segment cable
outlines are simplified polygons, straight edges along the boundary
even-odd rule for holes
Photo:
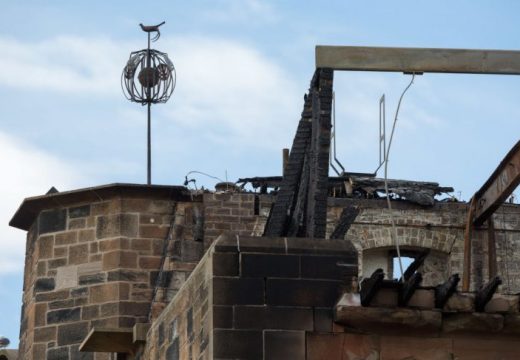
[[[189,171],[185,176],[186,180],[187,178],[187,176],[193,173],[195,173],[203,175],[217,180],[221,182],[225,182],[225,181],[219,178],[206,173],[194,170],[193,171]]]
[[[398,258],[401,277],[401,281],[404,281],[404,274],[401,257],[400,250],[399,241],[397,235],[397,231],[393,217],[391,204],[388,187],[388,179],[387,175],[388,171],[389,154],[399,113],[400,109],[401,103],[405,94],[414,82],[415,74],[416,73],[412,73],[412,78],[410,82],[404,90],[400,97],[397,107],[394,120],[386,154],[384,172],[384,180],[387,203],[389,211],[392,229],[391,235],[392,239],[395,244]]]

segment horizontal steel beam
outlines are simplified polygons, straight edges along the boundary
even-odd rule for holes
[[[513,192],[520,183],[520,141],[518,141],[505,157],[490,177],[478,191],[474,195],[476,207],[473,223],[476,225],[482,225],[494,212]]]
[[[490,50],[447,49],[425,48],[402,48],[380,47],[334,46],[318,46],[316,48],[316,68],[331,68],[335,70],[395,72],[414,73],[456,73],[520,75],[520,51]]]

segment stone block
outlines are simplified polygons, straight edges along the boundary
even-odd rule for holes
[[[87,334],[89,329],[88,322],[79,322],[71,324],[61,325],[58,328],[58,343],[57,341],[58,346],[61,346],[81,343],[85,338]]]
[[[90,242],[94,240],[95,238],[95,231],[92,229],[84,229],[78,231],[78,241],[81,242]]]
[[[264,303],[264,279],[255,279],[251,278],[247,279],[243,278],[217,277],[213,277],[213,301],[215,305],[231,305],[250,304],[252,305]]]
[[[77,232],[75,231],[68,231],[66,232],[60,233],[55,235],[55,246],[69,245],[77,242]]]
[[[130,214],[115,214],[113,215],[100,216],[97,218],[96,231],[96,238],[99,239],[111,237],[121,236],[132,237],[137,237],[138,231],[138,215]]]
[[[234,306],[234,328],[239,329],[272,329],[295,330],[302,330],[313,331],[313,308],[280,307],[262,306]]]
[[[66,209],[55,209],[51,210],[42,211],[39,216],[38,221],[38,233],[41,234],[52,232],[62,231],[66,229]]]
[[[325,332],[329,333],[332,332],[333,318],[333,312],[331,308],[314,308],[314,332]]]
[[[476,313],[462,313],[458,314],[444,314],[443,321],[442,331],[446,333],[466,333],[476,332],[485,333],[483,332],[491,333],[498,332],[502,330],[504,326],[504,317],[498,314]]]
[[[320,238],[319,242],[312,238],[287,238],[287,253],[294,254],[308,254],[319,255],[342,256],[352,259],[357,258],[357,251],[350,241],[326,240]]]
[[[149,312],[150,308],[150,303],[148,302],[137,302],[123,301],[119,303],[119,314],[122,315],[143,316],[147,316]]]
[[[260,360],[263,359],[263,338],[262,331],[245,330],[213,329],[213,354],[215,359],[256,359]]]
[[[519,296],[515,295],[495,294],[491,300],[486,304],[485,308],[485,312],[492,313],[517,313],[519,310]]]
[[[119,315],[119,302],[111,302],[109,303],[105,303],[100,305],[100,313],[101,317],[108,317],[115,316]]]
[[[40,278],[35,281],[34,288],[34,293],[41,292],[51,291],[55,289],[55,282],[54,278]]]
[[[100,303],[112,301],[122,300],[120,297],[120,287],[124,284],[114,283],[107,283],[107,284],[91,286],[90,291],[90,303],[94,304],[96,303]]]
[[[48,360],[69,360],[69,348],[67,347],[60,347],[58,348],[51,348],[47,350],[47,353],[45,359]]]
[[[454,358],[463,360],[467,359],[476,360],[493,360],[498,359],[503,360],[518,359],[519,350],[518,339],[494,339],[490,338],[486,339],[480,338],[477,340],[470,338],[457,337],[453,339],[453,352],[455,356]]]
[[[473,312],[475,309],[474,302],[475,304],[475,294],[471,293],[460,293],[456,292],[450,297],[444,306],[443,311],[450,312]]]
[[[135,270],[119,269],[112,271],[108,272],[108,276],[107,280],[108,282],[119,281],[141,282],[140,283],[148,282],[149,272],[140,270]]]
[[[90,205],[85,205],[81,206],[73,207],[69,208],[69,213],[68,211],[69,218],[74,218],[85,217],[90,215]]]
[[[265,350],[264,359],[267,360],[284,360],[288,359],[297,360],[306,360],[305,331],[274,331],[264,330],[264,352]]]
[[[142,238],[154,238],[165,239],[167,236],[170,229],[170,227],[168,226],[152,225],[140,225],[139,228],[139,237]]]
[[[120,237],[118,238],[107,239],[99,241],[99,250],[102,252],[106,252],[118,250],[129,249],[130,245],[129,246],[130,242],[129,239]]]
[[[407,305],[409,307],[424,309],[433,309],[435,306],[435,297],[434,290],[424,289],[417,289],[412,296],[409,301]]]
[[[339,292],[341,283],[336,281],[323,280],[291,279],[267,279],[266,292],[266,301],[268,305],[283,306],[299,306],[332,307],[338,299],[340,294]]]
[[[54,257],[57,258],[64,258],[68,257],[68,248],[69,247],[65,246],[54,247]]]
[[[34,344],[32,347],[32,352],[31,350],[32,355],[32,359],[46,359],[46,352],[47,348],[46,344]]]
[[[76,321],[80,320],[80,310],[82,310],[78,307],[76,308],[68,309],[64,309],[52,311],[47,312],[47,324],[51,324],[69,322]]]
[[[282,278],[299,277],[300,273],[300,256],[263,254],[256,254],[240,253],[240,266],[241,276],[246,277],[257,277],[262,278],[267,277]]]
[[[204,243],[190,240],[180,241],[181,249],[181,260],[188,262],[198,262],[201,258],[203,254],[204,250],[203,244]]]
[[[343,280],[353,276],[357,276],[358,272],[357,261],[357,254],[350,256],[301,256],[301,274],[302,278],[320,279]],[[339,266],[338,264],[349,264],[354,265],[351,267]]]
[[[69,297],[70,293],[67,289],[62,291],[57,291],[44,293],[40,293],[36,294],[36,301],[39,302],[43,302],[50,301],[67,299]],[[36,304],[39,305],[41,304]]]
[[[376,294],[369,305],[376,307],[390,307],[392,308],[397,307],[398,301],[398,293],[397,289],[387,288],[381,288]]]
[[[237,276],[239,269],[239,255],[235,253],[219,253],[215,252],[212,256],[212,260],[213,272],[214,276]]]
[[[86,227],[86,219],[82,218],[78,218],[80,219],[73,219],[69,220],[68,225],[68,229],[71,230],[75,230],[82,229]]]
[[[76,346],[71,346],[70,349],[71,356],[70,360],[94,360],[95,353],[91,352],[80,352],[79,349],[79,345],[74,345]],[[98,354],[101,355],[108,355],[110,354],[103,353]]]
[[[53,256],[54,239],[54,235],[48,235],[44,236],[40,236],[38,240],[39,258],[39,259],[43,259],[52,258]]]
[[[47,304],[43,303],[39,303],[41,304],[35,304],[34,309],[34,325],[37,326],[43,326],[47,323],[45,321],[47,317]]]
[[[385,336],[380,339],[381,354],[380,355],[382,359],[406,359],[429,360],[451,360],[454,358],[453,345],[453,340],[449,338],[431,338],[409,337],[403,337]],[[402,345],[406,343],[406,347]]]
[[[86,306],[82,308],[82,320],[91,320],[99,317],[100,310],[100,306],[98,305],[93,305],[91,306]]]
[[[48,267],[49,271],[52,270],[56,269],[63,266],[67,265],[67,258],[56,258],[58,259],[49,260],[48,263]]]
[[[307,360],[340,359],[344,359],[343,352],[344,334],[327,334],[307,333],[307,342],[306,346],[307,350]],[[359,359],[364,359],[360,357]]]
[[[76,287],[78,284],[78,266],[75,265],[71,266],[62,266],[57,269],[56,282],[56,289],[59,290],[63,289]]]
[[[78,279],[78,283],[80,286],[87,285],[97,284],[101,283],[106,282],[107,277],[107,273],[95,273],[97,274],[80,275]]]
[[[69,249],[69,264],[80,264],[88,262],[88,245],[86,244],[82,244],[80,245],[70,246]]]
[[[51,310],[58,309],[69,308],[74,307],[75,302],[74,299],[68,299],[66,300],[59,300],[53,301],[48,303],[48,308]]]
[[[137,268],[137,253],[130,251],[112,251],[104,254],[102,258],[103,264],[103,270],[109,270],[121,268]]]
[[[233,328],[233,306],[222,306],[214,305],[212,313],[213,317],[213,328]]]
[[[149,252],[151,249],[151,241],[148,239],[132,239],[131,242],[131,246],[130,244],[131,249],[136,251],[143,252]]]
[[[159,269],[161,262],[161,257],[157,256],[140,256],[139,259],[139,268],[142,269]]]
[[[34,342],[47,342],[56,340],[56,326],[51,326],[47,327],[35,328],[34,333]]]

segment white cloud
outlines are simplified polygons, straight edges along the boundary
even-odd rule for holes
[[[65,164],[58,159],[4,133],[0,132],[0,151],[2,162],[2,167],[6,173],[0,179],[0,187],[2,191],[2,201],[0,205],[0,249],[0,274],[11,272],[23,271],[25,247],[25,231],[9,227],[8,223],[25,197],[44,194],[53,185],[59,190],[69,189],[79,182],[79,177],[72,167]]]
[[[177,69],[177,87],[169,104],[154,111],[188,130],[196,131],[198,136],[218,142],[252,143],[262,147],[275,144],[280,147],[288,132],[292,134],[297,123],[303,102],[301,98],[306,89],[297,89],[285,69],[253,48],[238,42],[218,38],[186,36],[160,40],[156,47],[169,53]],[[36,43],[21,42],[0,37],[0,47],[5,49],[4,56],[0,57],[0,68],[8,68],[12,71],[0,73],[0,84],[23,90],[27,89],[84,95],[95,95],[121,98],[120,81],[121,71],[131,51],[139,48],[139,44],[119,42],[104,38],[86,38],[61,36]],[[267,132],[268,136],[258,139],[258,134]]]
[[[264,1],[256,0],[218,0],[211,3],[212,6],[202,12],[202,16],[209,21],[230,22],[237,22],[242,23],[247,22],[247,24],[265,22],[270,23],[279,19],[279,16],[271,4]]]

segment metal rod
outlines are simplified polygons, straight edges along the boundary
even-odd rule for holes
[[[147,89],[147,184],[151,186],[151,90],[149,86]],[[147,60],[147,66],[149,69],[151,60],[150,47],[150,33],[148,33],[148,37]]]
[[[472,249],[471,245],[471,241],[473,230],[473,221],[475,205],[475,196],[471,200],[468,211],[465,230],[464,235],[464,246],[463,269],[463,276],[462,291],[468,292],[470,288],[471,270],[471,253]]]
[[[148,112],[147,121],[147,184],[151,186],[151,103],[148,103],[147,108],[147,114]]]

